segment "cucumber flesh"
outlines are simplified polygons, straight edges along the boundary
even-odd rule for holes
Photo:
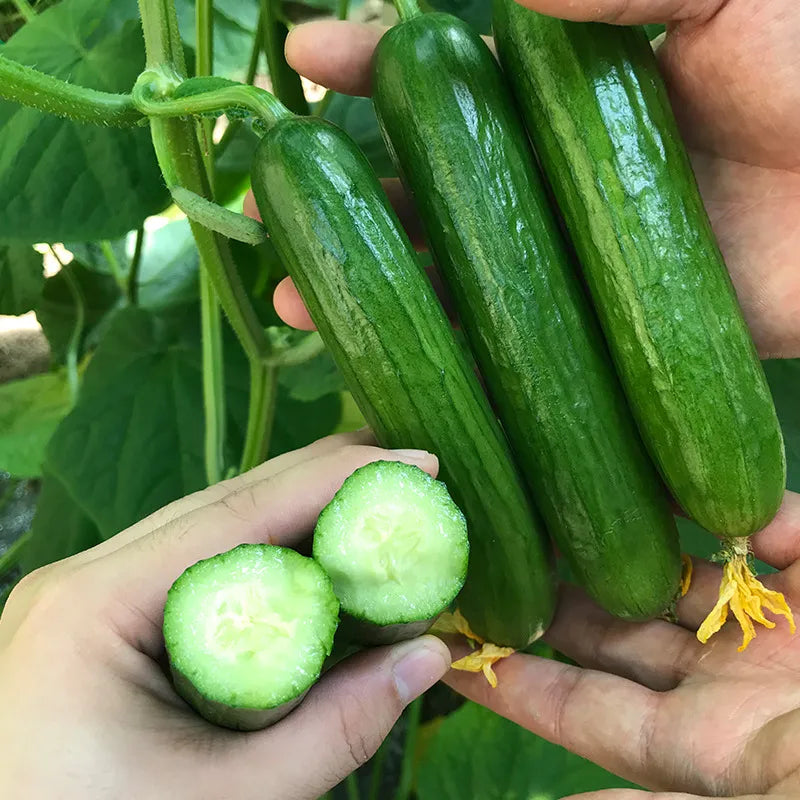
[[[246,544],[193,565],[182,574],[169,590],[164,617],[164,636],[177,691],[200,713],[214,723],[238,729],[256,729],[274,721],[292,707],[319,677],[324,660],[329,656],[338,622],[338,604],[329,578],[317,563],[289,549],[270,545]]]
[[[407,625],[406,631],[396,630],[371,633],[369,627],[351,626],[362,639],[388,641],[425,632],[421,622],[431,621],[455,599],[466,578],[469,548],[465,518],[450,496],[444,484],[435,480],[417,467],[400,462],[381,461],[369,464],[357,470],[348,478],[320,516],[315,530],[313,550],[314,556],[331,578],[343,610],[356,619],[377,626]]]

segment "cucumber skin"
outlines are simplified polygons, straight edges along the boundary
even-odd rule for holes
[[[348,613],[343,613],[337,633],[342,640],[365,645],[388,645],[418,637],[426,633],[434,623],[438,615],[428,619],[387,625],[380,625],[368,620],[359,618]]]
[[[580,258],[618,370],[642,435],[675,499],[702,527],[726,537],[746,536],[764,527],[775,515],[782,499],[786,477],[782,436],[769,389],[706,212],[649,43],[642,30],[601,24],[565,22],[530,11],[509,0],[494,0],[495,38],[502,62]]]
[[[183,673],[170,664],[173,683],[178,694],[202,717],[213,724],[234,730],[245,731],[261,730],[281,720],[300,704],[310,689],[306,689],[298,696],[278,706],[268,709],[241,708],[224,704],[205,697]]]
[[[480,37],[461,21],[447,14],[425,14],[391,28],[381,39],[374,58],[374,102],[385,140],[421,215],[438,267],[446,280],[487,387],[545,523],[578,580],[601,605],[617,616],[641,620],[666,611],[678,592],[681,570],[678,534],[664,489],[636,430],[592,310],[585,297],[554,216],[523,127],[496,61]]]
[[[440,456],[440,476],[469,521],[470,561],[466,583],[457,603],[477,633],[494,643],[520,648],[539,637],[551,622],[555,601],[553,562],[544,530],[519,481],[506,442],[475,376],[459,348],[443,310],[372,169],[348,135],[329,123],[309,117],[280,120],[264,137],[255,154],[252,175],[253,192],[263,220],[279,253],[358,405],[383,447],[422,447]]]

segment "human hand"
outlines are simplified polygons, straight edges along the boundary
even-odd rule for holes
[[[324,793],[372,755],[405,706],[438,680],[447,669],[450,655],[442,641],[430,636],[360,654],[340,664],[321,679],[295,711],[266,731],[241,733],[214,727],[195,714],[175,693],[163,669],[162,615],[168,587],[188,565],[247,541],[295,545],[311,531],[320,511],[351,472],[374,459],[403,460],[436,474],[437,458],[421,451],[387,451],[371,445],[368,433],[331,436],[303,449],[276,458],[243,475],[176,501],[97,547],[28,575],[11,594],[0,621],[0,796],[30,800],[168,797],[309,800]]]
[[[525,5],[556,16],[630,24],[668,22],[668,35],[657,53],[684,138],[688,145],[703,197],[735,285],[742,308],[762,357],[800,357],[800,276],[795,257],[800,248],[800,104],[800,50],[795,46],[800,36],[800,6],[793,0],[699,0],[690,4],[683,0],[576,0],[525,0]],[[384,29],[355,23],[322,21],[297,26],[286,41],[287,60],[298,72],[325,86],[349,94],[370,95],[372,53]],[[279,285],[274,296],[276,310],[288,324],[310,330],[314,326],[289,278]],[[421,241],[419,225],[397,181],[386,183],[387,190],[413,240]],[[251,196],[245,205],[246,213],[258,216]]]
[[[582,666],[576,666],[518,653],[495,666],[499,686],[492,690],[480,676],[451,671],[444,680],[454,689],[530,730],[634,782],[660,793],[657,800],[689,800],[699,795],[753,800],[757,797],[798,798],[800,790],[800,636],[792,637],[784,620],[772,630],[760,633],[744,653],[736,652],[742,634],[737,626],[727,626],[706,645],[699,644],[694,633],[718,596],[721,567],[696,560],[691,590],[678,604],[676,624],[658,620],[641,623],[625,622],[606,614],[574,587],[563,588],[556,617],[544,640]],[[768,588],[783,592],[790,606],[800,606],[800,495],[788,491],[776,520],[752,539],[755,556],[782,571],[762,579]],[[653,795],[628,789],[582,794],[580,800],[646,800]]]

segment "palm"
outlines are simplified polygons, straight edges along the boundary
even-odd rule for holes
[[[743,654],[736,651],[742,635],[735,623],[725,628],[706,645],[701,645],[693,634],[715,601],[720,578],[719,567],[697,561],[691,590],[678,604],[676,625],[660,620],[642,623],[626,623],[603,612],[576,589],[566,588],[546,640],[582,666],[572,666],[531,656],[516,656],[497,666],[499,689],[491,690],[476,676],[453,672],[446,679],[454,688],[539,734],[593,760],[616,773],[652,789],[694,792],[704,795],[772,794],[794,796],[800,792],[800,751],[795,744],[800,733],[800,637],[791,637],[787,623],[781,619],[774,630],[763,629]],[[765,578],[765,584],[784,593],[788,602],[796,607],[800,600],[800,495],[789,492],[775,521],[752,539],[756,556],[783,571]]]
[[[695,167],[704,197],[749,322],[763,356],[800,356],[800,273],[795,267],[800,241],[800,151],[800,83],[795,79],[800,69],[800,52],[795,45],[800,35],[800,8],[794,0],[776,0],[755,4],[746,0],[728,0],[709,21],[686,20],[672,25],[658,55],[685,138],[692,149]]]

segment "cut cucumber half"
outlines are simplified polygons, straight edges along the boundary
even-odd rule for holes
[[[347,622],[348,632],[363,641],[380,642],[394,641],[423,633],[433,619],[453,601],[463,585],[466,576],[469,548],[465,517],[450,497],[445,485],[418,468],[401,462],[378,461],[368,464],[352,474],[321,513],[314,534],[313,555],[330,577],[343,610],[353,618]]]
[[[177,692],[204,717],[215,724],[242,730],[260,729],[278,720],[294,707],[319,677],[324,662],[331,651],[338,620],[339,605],[330,580],[318,563],[284,547],[245,543],[232,550],[199,562],[185,570],[169,590],[164,614],[163,633]]]

